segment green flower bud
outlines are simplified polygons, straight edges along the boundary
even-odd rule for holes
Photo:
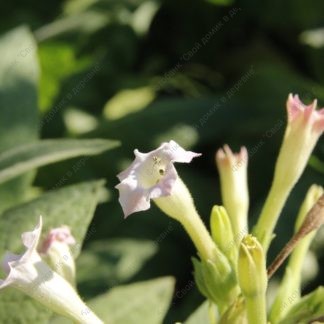
[[[245,303],[244,299],[240,296],[228,309],[223,315],[220,320],[218,324],[229,324],[227,323],[236,324],[248,324],[247,316],[246,312]]]
[[[232,228],[230,220],[228,214],[223,206],[214,206],[211,213],[210,222],[212,237],[214,241],[220,249],[230,261],[232,265],[232,267],[236,267],[236,264],[238,255],[238,251],[235,242]]]
[[[246,300],[246,306],[249,323],[266,324],[266,299],[267,277],[265,257],[262,246],[261,245],[256,238],[251,235],[247,235],[243,239],[240,245],[238,263],[238,280],[243,294]]]
[[[235,273],[225,255],[216,247],[214,251],[214,262],[210,260],[203,260],[200,262],[195,258],[192,259],[194,267],[194,272],[195,280],[199,289],[204,296],[215,303],[218,307],[221,313],[223,312],[228,305],[234,301],[238,293],[238,288]]]
[[[242,147],[239,153],[233,153],[229,146],[225,145],[223,149],[219,149],[216,154],[216,164],[220,174],[221,190],[223,204],[229,215],[233,230],[234,236],[236,237],[241,235],[243,230],[245,235],[248,230],[247,220],[249,205],[249,198],[247,178],[248,154],[246,147]]]
[[[267,282],[267,278],[265,258],[261,244],[257,240],[256,238],[251,235],[245,236],[240,245],[239,253],[238,266],[238,277],[240,286],[244,295],[247,296],[253,296],[262,293],[266,292]]]

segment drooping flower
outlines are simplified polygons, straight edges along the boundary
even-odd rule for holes
[[[322,134],[324,130],[324,108],[316,111],[317,103],[316,99],[308,106],[302,103],[297,95],[290,94],[287,101],[288,121],[283,141],[276,164],[272,186],[256,226],[254,232],[265,249],[265,252],[268,248],[273,235],[273,231],[283,207],[292,189],[300,177],[304,170],[311,154],[319,138]]]
[[[150,208],[150,200],[171,195],[174,186],[178,177],[178,175],[173,163],[177,162],[184,163],[190,163],[193,158],[202,155],[200,154],[185,150],[174,141],[162,144],[159,148],[148,153],[140,153],[137,149],[134,151],[135,159],[129,167],[118,175],[120,182],[116,187],[120,194],[119,198],[125,217],[135,212],[146,210]]]
[[[248,232],[247,220],[249,205],[249,198],[247,178],[248,153],[246,148],[242,147],[239,153],[234,154],[228,145],[224,145],[224,149],[219,149],[216,154],[216,163],[220,174],[221,190],[223,204],[230,217],[234,235],[238,244],[241,238]]]
[[[63,277],[73,285],[75,285],[75,264],[73,256],[71,252],[70,246],[73,246],[76,242],[68,226],[62,226],[60,227],[51,229],[44,241],[42,243],[40,250],[39,250],[43,257],[45,257],[49,262],[54,271],[55,271]]]
[[[8,274],[6,280],[0,280],[0,290],[8,286],[15,288],[21,291],[35,299],[53,311],[80,323],[103,323],[93,312],[88,309],[75,290],[66,280],[50,268],[42,259],[37,250],[38,245],[42,229],[42,219],[40,216],[39,223],[33,231],[22,233],[22,243],[26,247],[26,251],[21,255],[17,255],[7,252],[2,263],[4,271]]]

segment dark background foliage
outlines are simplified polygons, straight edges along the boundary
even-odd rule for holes
[[[133,148],[145,151],[153,149],[162,141],[174,139],[185,147],[204,154],[190,165],[179,165],[178,170],[192,192],[198,208],[207,224],[212,204],[221,204],[218,175],[215,167],[214,156],[216,150],[226,142],[237,151],[241,145],[246,145],[250,152],[249,171],[249,185],[251,200],[250,225],[254,224],[270,185],[275,161],[283,134],[286,119],[285,104],[288,93],[298,93],[307,104],[318,97],[320,105],[324,105],[324,30],[324,5],[323,1],[258,1],[254,0],[236,1],[220,7],[219,1],[187,0],[132,0],[20,1],[0,2],[0,32],[4,33],[22,24],[29,26],[36,37],[41,74],[39,89],[39,112],[42,119],[41,138],[92,138],[99,137],[122,140],[122,146],[113,152],[89,158],[71,160],[40,168],[34,185],[45,190],[93,178],[106,178],[110,192],[109,201],[99,205],[92,226],[94,233],[86,242],[84,249],[96,255],[96,264],[87,265],[90,276],[83,273],[79,282],[81,293],[86,297],[91,297],[117,284],[168,275],[176,276],[176,293],[166,321],[183,320],[203,299],[192,284],[192,267],[190,258],[195,252],[192,244],[180,226],[166,217],[154,205],[149,211],[136,214],[124,221],[115,188],[117,182],[116,175],[133,157]],[[157,253],[133,276],[124,280],[113,276],[106,278],[104,272],[99,271],[101,263],[114,264],[114,258],[99,243],[112,238],[149,239],[157,243]],[[317,145],[306,171],[291,196],[281,218],[269,257],[269,262],[289,238],[300,203],[311,183],[324,184],[324,140]],[[317,286],[323,277],[323,266],[320,271],[306,283],[305,292]],[[74,170],[62,183],[57,184],[68,170]],[[324,256],[317,248],[318,264],[322,264]],[[28,47],[21,52],[20,56],[28,55]],[[320,237],[316,246],[322,246]],[[73,169],[78,162],[80,167]]]

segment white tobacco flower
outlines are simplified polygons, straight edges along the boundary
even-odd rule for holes
[[[146,210],[150,208],[150,200],[162,197],[170,196],[179,177],[173,164],[174,162],[189,163],[193,158],[202,155],[190,151],[186,151],[174,141],[162,144],[159,148],[148,153],[140,153],[137,149],[134,151],[135,159],[129,167],[118,175],[120,182],[116,187],[120,192],[119,201],[126,217],[135,212]]]
[[[39,218],[39,223],[33,231],[22,233],[22,243],[26,247],[26,251],[21,255],[17,255],[10,253],[6,253],[3,262],[3,268],[7,275],[6,280],[0,280],[0,290],[8,286],[15,288],[21,291],[35,299],[53,311],[69,318],[79,323],[103,323],[83,302],[73,287],[62,277],[50,268],[42,259],[37,250],[38,245],[42,229],[42,217]]]
[[[119,201],[122,207],[125,217],[133,213],[146,210],[150,208],[151,198],[164,213],[180,222],[189,234],[197,249],[202,259],[214,259],[214,253],[215,245],[197,212],[192,198],[188,189],[179,176],[173,164],[174,162],[189,163],[195,157],[200,156],[200,154],[185,150],[173,141],[163,144],[158,148],[148,153],[141,153],[137,150],[134,151],[135,155],[135,159],[129,167],[118,175],[120,182],[116,187],[119,191]]]

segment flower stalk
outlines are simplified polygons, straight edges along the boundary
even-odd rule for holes
[[[290,94],[287,101],[288,122],[283,141],[276,164],[273,182],[271,188],[260,216],[253,232],[258,238],[266,251],[268,250],[273,234],[274,229],[281,212],[289,195],[305,168],[311,153],[324,130],[324,109],[316,110],[317,104],[316,100],[309,106],[304,105],[299,99],[298,95],[294,96]]]
[[[289,241],[286,245],[278,255],[268,269],[268,277],[271,278],[272,276],[281,265],[294,249],[300,241],[306,237],[310,233],[319,229],[323,225],[324,221],[324,195],[323,193],[316,203],[307,214],[300,228]]]
[[[210,260],[214,261],[214,252],[215,244],[196,210],[193,200],[189,191],[186,186],[179,177],[173,187],[172,195],[155,199],[154,201],[159,208],[167,215],[175,219],[180,222],[190,237],[198,251],[201,258],[205,260]]]

